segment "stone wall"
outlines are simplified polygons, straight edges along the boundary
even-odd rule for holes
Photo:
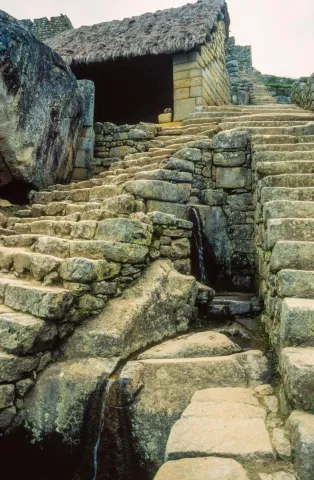
[[[95,174],[108,170],[111,165],[124,159],[128,155],[136,153],[142,153],[153,147],[157,147],[161,145],[155,138],[159,128],[153,124],[141,123],[137,125],[122,125],[118,126],[108,122],[103,123],[97,122],[94,127],[95,133],[95,146],[93,164],[93,169]]]
[[[292,88],[296,80],[289,77],[280,77],[272,75],[262,75],[262,79],[268,91],[277,99],[277,103],[283,104],[287,104],[291,103],[291,94]]]
[[[292,102],[308,110],[314,111],[314,73],[309,77],[301,77],[293,86],[291,94],[291,98]]]
[[[252,82],[251,82],[243,76],[243,73],[252,71],[252,56],[251,47],[235,46],[235,38],[231,37],[225,41],[226,65],[230,81],[231,91],[231,98],[232,104],[239,105],[248,105],[250,102],[250,96],[252,89]]]
[[[72,24],[69,18],[65,15],[61,15],[56,17],[51,17],[50,20],[45,17],[37,19],[33,21],[26,19],[20,21],[23,25],[27,27],[39,40],[43,41],[49,38],[51,38],[65,31],[73,28]]]
[[[252,50],[251,46],[245,46],[235,45],[235,37],[230,37],[226,42],[226,48],[228,52],[232,57],[238,61],[239,70],[247,72],[251,71],[253,66],[252,63]]]
[[[225,40],[225,23],[221,21],[216,25],[216,30],[212,33],[210,41],[201,47],[200,51],[193,51],[182,54],[174,54],[173,59],[174,85],[174,121],[180,121],[186,119],[190,113],[194,111],[196,106],[205,105],[224,105],[230,103],[230,88],[228,75],[226,70],[224,44]]]

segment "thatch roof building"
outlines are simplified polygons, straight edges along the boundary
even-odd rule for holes
[[[178,62],[178,55],[191,52],[200,52],[202,47],[218,41],[214,39],[218,23],[220,27],[219,36],[228,37],[229,25],[229,17],[225,0],[198,0],[196,3],[143,15],[122,20],[102,23],[91,26],[85,26],[65,32],[47,41],[48,45],[61,54],[79,78],[86,77],[96,81],[96,110],[100,96],[97,92],[100,88],[107,89],[111,100],[114,90],[120,90],[120,95],[116,96],[116,106],[121,103],[121,93],[125,107],[130,109],[131,105],[119,88],[119,76],[123,75],[123,91],[126,87],[124,79],[128,78],[128,85],[132,84],[129,94],[138,100],[136,85],[140,82],[138,86],[141,91],[146,90],[148,81],[151,95],[143,94],[143,100],[151,104],[154,96],[160,99],[151,110],[154,116],[165,108],[172,107],[176,88],[173,84],[175,66]],[[109,86],[108,77],[114,78],[114,83]],[[153,119],[146,115],[148,109],[141,120]],[[107,105],[107,111],[112,112],[114,106]],[[191,60],[186,57],[187,63],[197,61],[196,57]],[[103,105],[102,110],[106,111],[106,102],[102,101]],[[164,96],[161,90],[171,90]],[[98,120],[105,120],[96,113]],[[186,92],[178,93],[182,96]],[[110,120],[117,121],[116,117]]]

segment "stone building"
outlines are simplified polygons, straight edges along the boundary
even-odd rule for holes
[[[109,121],[119,124],[143,121],[156,122],[158,115],[168,108],[174,111],[173,121],[182,121],[198,106],[230,104],[230,88],[225,59],[225,40],[228,36],[230,20],[225,0],[199,0],[194,4],[188,4],[182,7],[149,13],[140,16],[69,30],[51,39],[47,43],[66,59],[78,79],[88,79],[94,81],[96,89],[95,121]]]
[[[63,32],[74,28],[69,18],[65,15],[61,14],[60,16],[51,17],[50,19],[44,17],[32,20],[28,19],[21,20],[20,22],[30,30],[39,40],[44,41],[57,35]]]

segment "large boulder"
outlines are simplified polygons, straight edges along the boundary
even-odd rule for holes
[[[65,182],[70,179],[79,138],[83,123],[84,99],[75,76],[59,55],[38,40],[26,27],[4,12],[0,10],[0,176],[0,187],[15,181],[25,183],[37,188],[43,188],[56,183]]]

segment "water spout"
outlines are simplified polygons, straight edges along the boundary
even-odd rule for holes
[[[205,267],[204,258],[204,246],[201,220],[198,209],[194,207],[190,207],[190,218],[194,226],[193,231],[193,237],[196,247],[197,252],[198,266],[200,274],[199,281],[203,284],[207,284],[208,279]]]
[[[101,437],[103,431],[105,420],[105,413],[110,390],[115,380],[113,377],[112,379],[108,379],[108,380],[104,394],[104,397],[102,406],[100,422],[99,427],[99,431],[96,443],[95,444],[93,458],[94,472],[93,479],[91,480],[96,480],[97,476],[98,468],[98,453]]]

